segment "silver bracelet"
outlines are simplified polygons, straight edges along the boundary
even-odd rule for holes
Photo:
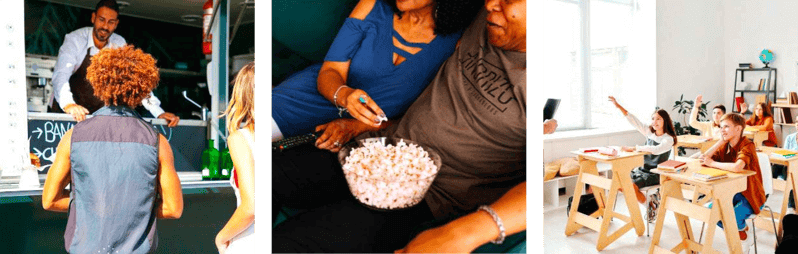
[[[502,244],[505,239],[506,233],[501,218],[495,213],[493,209],[486,205],[481,205],[478,210],[483,210],[489,213],[490,214],[497,225],[499,229],[500,233],[497,239],[490,241],[494,244],[498,244],[496,245]]]
[[[346,108],[342,107],[340,107],[337,103],[337,94],[340,90],[340,89],[344,87],[349,87],[345,85],[341,85],[343,86],[339,86],[334,94],[334,100],[333,102],[335,106],[339,111],[339,117],[343,117],[343,112],[346,112],[347,110]]]

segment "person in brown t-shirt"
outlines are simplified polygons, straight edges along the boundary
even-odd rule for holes
[[[737,225],[743,245],[744,253],[753,244],[753,240],[747,236],[750,232],[744,220],[752,214],[758,214],[765,201],[765,194],[762,182],[762,177],[754,143],[743,136],[743,131],[746,125],[743,117],[739,114],[732,113],[724,115],[721,119],[721,131],[722,139],[700,157],[703,165],[732,172],[741,172],[745,170],[756,172],[756,174],[748,177],[746,190],[734,196],[733,202]],[[722,227],[721,223],[717,224]]]
[[[486,242],[501,243],[505,237],[526,230],[526,0],[486,0],[484,8],[463,35],[455,52],[440,68],[436,77],[400,119],[393,119],[379,127],[385,129],[375,132],[374,127],[351,118],[340,118],[317,127],[316,131],[324,131],[313,146],[308,145],[272,154],[272,206],[306,207],[310,209],[281,223],[272,229],[273,252],[375,252],[438,253],[445,252],[470,253]],[[336,152],[354,137],[361,138],[381,136],[411,140],[441,153],[440,170],[421,203],[402,211],[380,212],[363,207],[351,196],[336,155],[328,151]],[[432,220],[445,223],[415,235],[408,229]]]

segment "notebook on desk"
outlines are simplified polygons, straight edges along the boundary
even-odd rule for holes
[[[745,127],[744,132],[758,132],[759,130],[759,129],[752,127]]]
[[[658,169],[663,170],[667,172],[678,172],[684,169],[687,165],[685,162],[673,160],[668,160],[665,162],[661,163],[658,165]]]
[[[702,169],[694,173],[693,176],[695,178],[704,181],[710,181],[725,178],[727,177],[728,171],[712,168],[702,168]]]
[[[782,149],[771,152],[771,155],[779,158],[788,159],[794,157],[796,154],[796,152],[788,150]]]

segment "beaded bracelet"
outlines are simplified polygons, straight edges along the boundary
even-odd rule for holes
[[[494,244],[498,245],[502,244],[505,239],[505,229],[502,222],[501,218],[495,213],[493,209],[486,205],[481,205],[478,210],[483,210],[487,212],[491,215],[493,219],[496,223],[499,229],[500,233],[497,239],[490,241]]]
[[[343,107],[340,107],[337,103],[337,95],[341,88],[349,86],[343,85],[338,87],[334,94],[334,98],[333,102],[335,106],[339,111],[339,117],[343,117],[342,114],[347,111],[347,109]]]

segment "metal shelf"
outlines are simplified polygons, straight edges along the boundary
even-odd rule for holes
[[[737,102],[737,97],[741,97],[745,98],[746,93],[751,94],[764,94],[765,98],[765,103],[769,104],[776,102],[778,76],[776,68],[737,68],[735,72],[735,80],[733,93],[731,102],[733,102],[732,109],[736,108]],[[746,72],[763,72],[767,72],[767,76],[763,85],[764,90],[757,90],[739,89],[738,85],[744,82],[744,77]],[[751,112],[743,114],[749,116]],[[731,111],[734,113],[740,113],[733,110]],[[748,104],[754,104],[749,101]]]
[[[734,90],[734,92],[752,93],[775,93],[775,91],[761,90]]]

